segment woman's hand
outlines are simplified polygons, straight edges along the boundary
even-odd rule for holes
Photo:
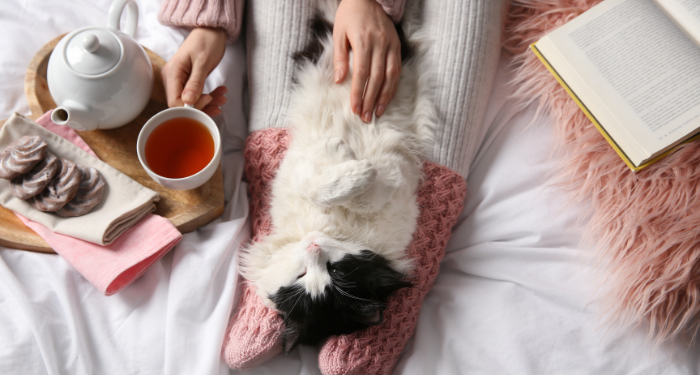
[[[215,116],[221,114],[219,107],[227,101],[224,95],[227,91],[226,87],[220,86],[209,94],[202,95],[206,78],[219,63],[224,55],[226,39],[226,33],[225,29],[207,28],[194,28],[174,55],[161,71],[161,75],[165,86],[168,107],[181,106],[185,103],[194,105],[194,107],[203,111],[210,116]]]
[[[364,122],[371,122],[372,114],[376,108],[376,115],[381,116],[384,112],[386,106],[395,94],[401,69],[401,55],[399,38],[394,25],[381,6],[374,0],[342,0],[336,14],[333,36],[335,48],[334,53],[335,79],[336,83],[344,82],[349,70],[349,48],[353,49],[353,74],[351,90],[351,107],[354,113],[359,114]]]

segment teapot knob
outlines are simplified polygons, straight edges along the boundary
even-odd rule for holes
[[[99,40],[97,36],[91,33],[87,35],[86,34],[82,41],[82,45],[85,50],[91,53],[95,52],[99,49],[100,45]]]

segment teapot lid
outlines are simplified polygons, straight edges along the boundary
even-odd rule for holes
[[[65,50],[66,61],[76,72],[87,75],[96,75],[104,73],[110,70],[119,62],[122,51],[121,44],[115,36],[111,32],[98,28],[89,28],[76,33],[67,43]]]

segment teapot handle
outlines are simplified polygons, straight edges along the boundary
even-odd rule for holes
[[[126,24],[125,32],[132,37],[134,37],[138,20],[138,8],[136,2],[132,0],[114,0],[111,5],[108,15],[107,27],[112,29],[119,30],[121,16],[125,6],[127,11]]]

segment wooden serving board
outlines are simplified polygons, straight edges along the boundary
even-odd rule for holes
[[[115,129],[77,132],[101,159],[146,187],[159,193],[162,199],[156,205],[156,213],[168,219],[183,233],[193,231],[219,217],[224,211],[224,196],[222,172],[220,165],[211,180],[199,188],[185,191],[178,191],[165,188],[150,178],[140,164],[136,152],[136,141],[141,128],[150,117],[167,108],[165,93],[160,73],[165,64],[165,60],[146,48],[154,70],[154,86],[150,101],[144,111],[131,123]],[[25,82],[25,93],[32,113],[30,117],[36,119],[56,106],[49,92],[46,76],[49,56],[63,35],[56,38],[41,48],[31,61],[26,73]],[[25,225],[10,211],[0,205],[0,245],[11,248],[48,253],[55,253],[45,241]]]

